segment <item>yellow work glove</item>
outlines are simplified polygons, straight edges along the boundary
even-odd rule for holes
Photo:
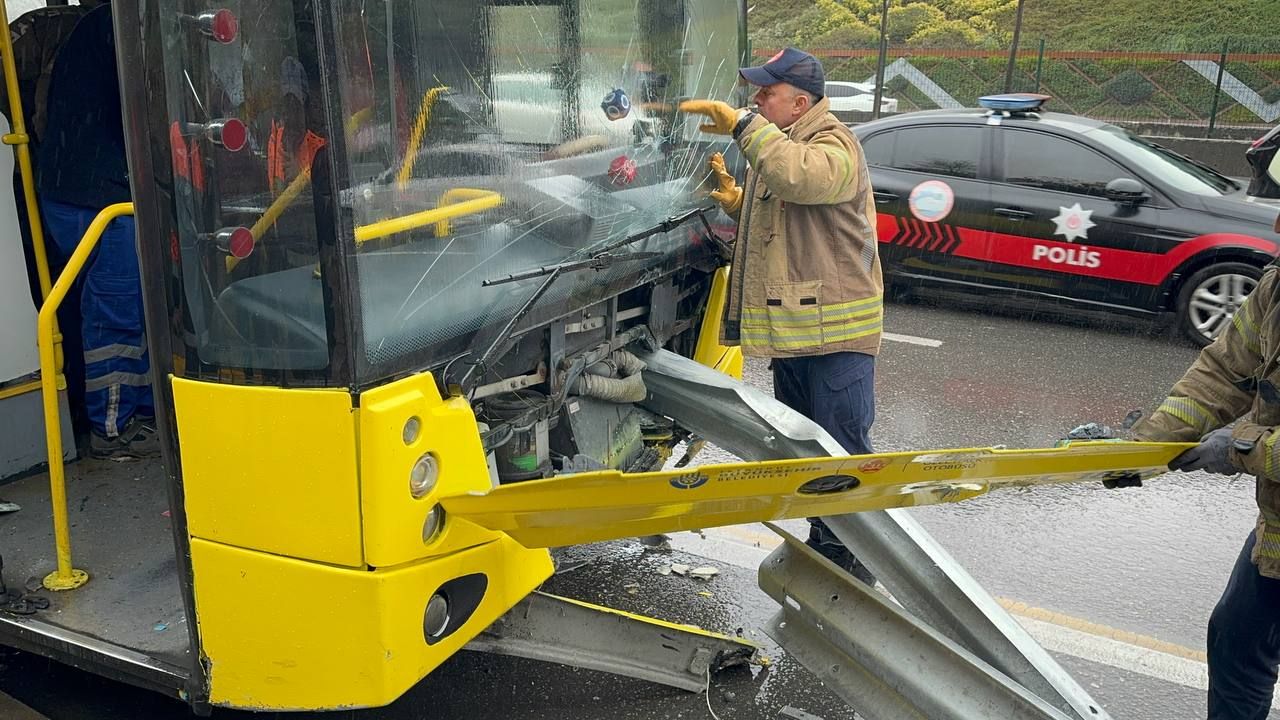
[[[737,185],[734,177],[727,171],[722,154],[718,152],[712,154],[708,162],[708,166],[715,178],[718,188],[710,193],[711,197],[718,202],[725,212],[731,214],[735,213],[741,208],[743,189]]]
[[[701,125],[700,129],[705,132],[723,135],[731,135],[738,118],[738,111],[722,101],[710,100],[689,100],[681,103],[678,108],[684,112],[702,114],[712,121]]]

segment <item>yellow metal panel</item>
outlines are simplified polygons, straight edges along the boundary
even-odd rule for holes
[[[363,566],[357,469],[355,417],[349,394],[340,390],[291,390],[210,383],[174,378],[173,385],[189,533],[194,537],[293,557],[351,566]]]
[[[1009,450],[981,448],[714,465],[685,470],[635,474],[601,471],[502,486],[485,496],[461,496],[444,500],[448,512],[507,533],[527,547],[550,547],[749,522],[894,508],[971,499],[993,488],[1071,482],[1097,482],[1131,472],[1149,478],[1167,471],[1167,462],[1194,444],[1092,442],[1051,449]],[[824,494],[807,494],[800,491],[807,482],[831,477],[857,479],[853,488]]]
[[[737,379],[741,380],[743,371],[744,358],[740,347],[728,347],[725,353],[717,363],[713,367],[723,373]]]
[[[728,266],[717,269],[713,277],[712,286],[700,329],[693,359],[698,362],[740,379],[742,374],[742,356],[740,347],[727,347],[719,344],[719,337],[727,296],[729,276]]]
[[[546,550],[526,550],[507,537],[466,551],[389,570],[351,570],[243,550],[196,539],[192,544],[197,616],[210,672],[210,701],[216,705],[259,710],[333,709],[378,706],[392,702],[552,574],[552,566]],[[432,646],[424,642],[423,625],[426,602],[443,582],[471,573],[484,573],[489,580],[485,595],[472,617],[456,632]]]
[[[440,555],[496,539],[497,535],[464,520],[446,518],[443,532],[430,544],[424,543],[423,530],[430,509],[445,497],[490,490],[491,482],[475,418],[468,402],[461,398],[442,399],[430,374],[419,374],[362,393],[359,412],[361,491],[366,563],[378,567],[391,566],[432,555]],[[434,490],[418,500],[410,494],[410,473],[417,460],[429,452],[438,463],[439,479]],[[416,437],[405,443],[405,426],[413,418],[417,418],[419,430]]]

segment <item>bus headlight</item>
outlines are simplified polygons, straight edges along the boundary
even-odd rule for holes
[[[426,495],[435,488],[438,478],[438,462],[432,453],[426,453],[417,460],[411,470],[409,481],[409,488],[413,498],[418,499]]]

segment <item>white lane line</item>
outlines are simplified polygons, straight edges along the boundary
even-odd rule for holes
[[[1207,691],[1208,685],[1207,665],[1201,662],[1133,645],[1016,614],[1014,618],[1047,650],[1202,691]],[[1280,698],[1273,698],[1271,709],[1280,709]]]
[[[943,343],[942,341],[933,339],[914,336],[891,333],[882,333],[882,338],[889,341],[899,342],[917,345],[934,348],[940,347]]]
[[[1081,620],[1029,607],[1022,611],[1023,604],[1008,600],[1000,601],[1036,641],[1049,651],[1070,656],[1201,691],[1207,690],[1207,665],[1194,658],[1199,652],[1169,644],[1176,652],[1165,652],[1117,639],[1129,635],[1151,645],[1154,640]],[[781,541],[770,531],[757,523],[704,530],[701,534],[682,532],[670,536],[671,548],[753,571]],[[804,529],[801,521],[784,521],[786,529],[794,533]],[[1272,702],[1273,709],[1280,709],[1280,696]],[[1042,618],[1056,618],[1053,622]]]

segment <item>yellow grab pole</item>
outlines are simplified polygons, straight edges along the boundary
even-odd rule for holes
[[[272,227],[299,196],[309,185],[311,181],[310,169],[300,171],[281,194],[255,223],[250,230],[255,242],[260,241],[264,233]],[[225,259],[225,268],[228,273],[234,270],[242,260],[234,256],[228,255]]]
[[[355,228],[355,241],[361,243],[395,234],[446,221],[450,219],[473,214],[501,205],[504,201],[503,196],[495,192],[490,192],[480,197],[411,214],[392,218],[360,226]]]
[[[299,169],[299,172],[282,193],[268,208],[250,229],[255,243],[261,240],[263,236],[279,219],[308,186],[311,181],[311,167]],[[344,131],[349,135],[353,133],[371,117],[371,108],[366,108],[357,112],[348,118]],[[224,260],[226,272],[232,272],[242,259],[229,255]]]
[[[43,579],[44,587],[51,590],[72,590],[89,581],[88,573],[72,568],[70,537],[66,500],[65,471],[62,459],[62,442],[58,401],[58,374],[55,364],[55,345],[59,343],[54,331],[56,311],[110,223],[118,217],[133,214],[133,203],[117,203],[104,208],[92,222],[42,306],[38,316],[38,338],[52,508],[58,569]]]
[[[7,15],[6,3],[0,1],[0,21],[5,31],[0,33],[0,54],[10,110],[13,120],[12,132],[0,138],[1,142],[15,147],[28,212],[39,281],[43,298],[48,298],[51,287],[51,279],[41,223],[35,193],[29,142],[18,85],[17,73]]]
[[[6,2],[0,1],[0,24],[6,31],[0,33],[0,62],[5,82],[8,101],[13,122],[11,133],[0,136],[0,142],[14,147],[20,174],[29,222],[38,279],[42,298],[47,299],[51,289],[51,277],[42,223],[37,203],[29,144],[30,137],[25,126],[25,117],[18,86],[16,63],[13,51],[11,34],[7,32],[8,23]],[[59,343],[55,359],[55,366],[60,376],[63,365],[62,349]],[[57,329],[55,320],[55,334]]]
[[[437,203],[438,207],[455,204],[463,200],[470,200],[496,196],[501,201],[501,196],[491,190],[464,188],[454,188],[444,192]],[[451,234],[451,226],[449,220],[441,220],[435,224],[435,236],[441,237]]]
[[[417,155],[429,123],[431,112],[440,94],[447,92],[449,88],[445,86],[439,86],[430,89],[424,94],[419,111],[412,130],[411,135],[401,167],[397,175],[397,182],[399,189],[404,190],[410,179],[417,160]]]

